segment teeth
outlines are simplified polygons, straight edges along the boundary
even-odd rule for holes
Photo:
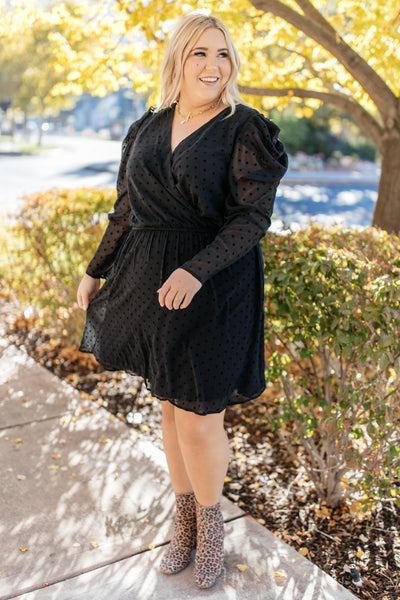
[[[218,80],[218,78],[216,77],[205,77],[203,78],[199,78],[203,81],[214,82]]]

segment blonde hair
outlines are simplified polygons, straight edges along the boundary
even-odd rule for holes
[[[212,28],[218,29],[224,34],[231,63],[231,72],[226,85],[221,95],[222,102],[231,107],[231,116],[234,112],[237,103],[245,104],[239,94],[236,83],[240,64],[240,59],[229,32],[221,20],[213,16],[196,12],[192,12],[182,18],[171,36],[161,68],[161,100],[157,110],[171,106],[178,98],[182,84],[184,64],[196,42],[205,30]]]

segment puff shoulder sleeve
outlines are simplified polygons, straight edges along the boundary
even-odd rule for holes
[[[246,254],[265,234],[270,225],[277,187],[287,168],[287,157],[283,145],[278,138],[279,128],[259,113],[254,112],[239,130],[234,146],[229,167],[229,186],[225,207],[224,223],[214,240],[191,259],[181,266],[203,283],[219,271],[232,264]]]
[[[117,199],[114,205],[113,210],[108,216],[109,221],[105,232],[95,253],[86,270],[86,273],[95,278],[105,278],[112,267],[115,258],[126,234],[129,230],[131,226],[130,220],[131,210],[127,189],[126,178],[126,169],[130,151],[135,140],[139,128],[146,119],[153,113],[154,109],[150,108],[140,119],[132,124],[129,129],[127,134],[122,143],[121,160],[117,180]]]

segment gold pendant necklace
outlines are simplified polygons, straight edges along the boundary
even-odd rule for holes
[[[189,120],[198,116],[213,109],[214,108],[220,103],[221,99],[220,97],[217,101],[212,104],[207,108],[197,112],[197,113],[192,114],[190,111],[184,119],[180,121],[180,124],[184,124],[188,122]],[[180,101],[176,101],[176,104],[179,115],[184,116],[180,109],[179,102]]]

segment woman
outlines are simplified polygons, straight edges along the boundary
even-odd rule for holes
[[[264,389],[263,324],[263,263],[259,242],[269,226],[277,184],[287,168],[287,157],[277,137],[278,128],[241,100],[236,87],[239,59],[226,27],[215,17],[194,13],[185,16],[173,34],[162,67],[162,96],[160,105],[132,125],[124,142],[117,187],[118,197],[106,231],[77,291],[79,307],[88,310],[81,351],[92,352],[104,367],[143,375],[152,394],[162,401],[163,441],[176,500],[175,534],[161,562],[161,571],[170,575],[188,566],[192,549],[196,547],[195,580],[200,588],[212,587],[222,570],[224,529],[220,501],[229,458],[228,440],[223,424],[226,406],[257,398]],[[100,277],[108,277],[99,292]]]

